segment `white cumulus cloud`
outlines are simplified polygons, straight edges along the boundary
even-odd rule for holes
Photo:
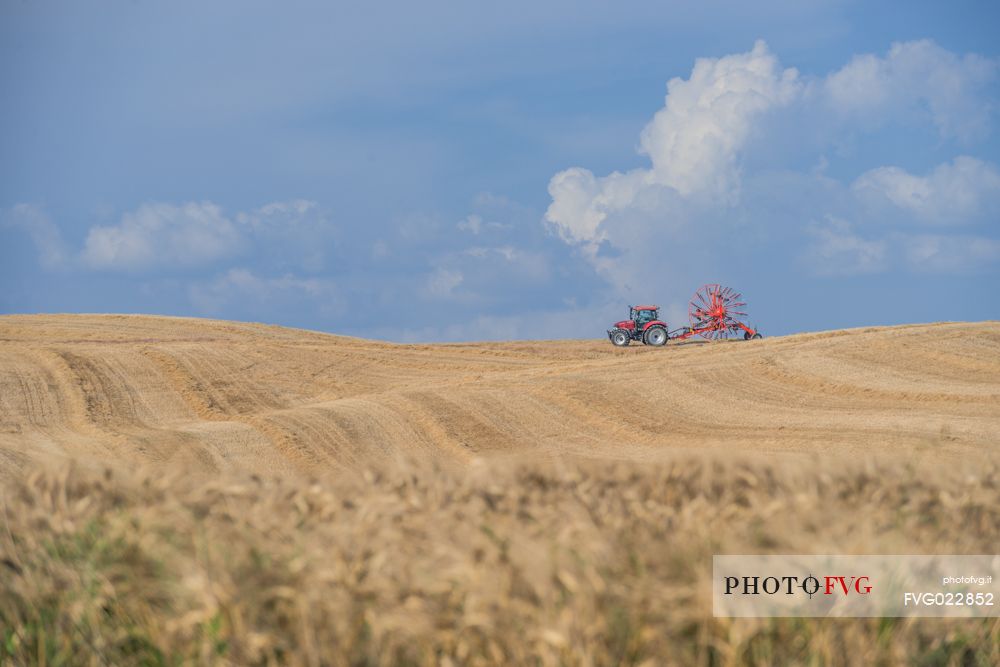
[[[272,202],[252,211],[226,215],[220,206],[211,202],[191,202],[178,205],[160,202],[148,203],[131,212],[125,213],[118,224],[90,228],[80,257],[84,265],[94,269],[144,271],[211,265],[227,259],[252,254],[274,271],[284,272],[298,270],[317,272],[326,267],[336,230],[315,201],[294,200],[285,202]]]
[[[974,54],[959,56],[928,40],[893,44],[885,57],[868,54],[856,56],[845,67],[826,78],[825,88],[834,109],[865,124],[878,124],[892,121],[915,110],[926,109],[942,136],[968,141],[986,133],[995,106],[983,103],[985,87],[997,78],[998,61]]]
[[[974,236],[913,235],[903,239],[903,246],[906,260],[913,270],[941,273],[972,273],[988,266],[1000,263],[1000,240]]]
[[[782,69],[763,41],[757,41],[751,52],[718,58],[702,58],[697,60],[689,79],[674,78],[669,83],[664,106],[641,133],[641,151],[650,157],[652,164],[651,177],[654,182],[674,188],[682,195],[706,192],[715,196],[730,197],[739,185],[737,157],[751,130],[756,116],[770,109],[790,103],[802,89],[796,69]]]
[[[968,156],[959,156],[952,161],[938,166],[926,176],[915,175],[899,167],[880,167],[865,173],[856,180],[851,188],[869,203],[876,205],[888,203],[907,213],[918,221],[941,225],[966,223],[989,217],[1000,218],[1000,173],[994,165]]]
[[[599,175],[579,165],[556,173],[549,181],[550,204],[544,218],[567,244],[576,248],[617,295],[641,299],[695,275],[723,279],[728,272],[746,271],[754,256],[821,275],[859,275],[913,265],[922,252],[925,264],[941,271],[989,265],[993,246],[984,238],[945,242],[945,237],[913,237],[912,224],[976,226],[1000,220],[1000,172],[994,164],[963,154],[921,175],[899,166],[864,165],[862,174],[844,183],[828,175],[827,150],[839,155],[843,132],[869,131],[901,119],[936,129],[945,143],[964,142],[988,132],[996,102],[991,87],[997,80],[997,61],[975,55],[959,56],[927,40],[895,44],[884,57],[864,54],[826,77],[802,77],[795,69],[782,67],[763,41],[748,52],[698,60],[688,78],[670,80],[665,102],[640,135],[640,152],[650,158],[648,167]],[[789,160],[822,165],[820,169],[789,168]]]
[[[64,240],[60,231],[41,207],[30,204],[22,203],[14,206],[2,217],[5,225],[19,230],[28,235],[36,247],[38,252],[40,265],[48,270],[68,266],[71,262]]]
[[[261,276],[246,268],[232,268],[211,282],[203,284],[192,284],[188,290],[191,301],[199,311],[208,314],[218,313],[231,306],[245,306],[266,303],[286,304],[292,302],[304,300],[311,301],[324,301],[332,305],[338,302],[338,293],[333,282],[327,279],[311,278],[304,278],[289,274],[271,277]]]
[[[335,250],[338,230],[316,201],[299,199],[285,202],[272,202],[253,211],[237,214],[236,219],[240,226],[240,233],[248,237],[259,255],[267,261],[273,269],[284,271],[295,271],[320,272],[329,265],[331,253]]]
[[[492,221],[485,221],[482,216],[475,214],[469,214],[462,220],[457,223],[456,228],[461,231],[466,231],[474,235],[479,235],[488,231],[503,231],[511,229],[511,225]]]
[[[812,224],[808,231],[813,240],[805,255],[809,270],[816,275],[831,276],[840,276],[876,273],[887,269],[887,241],[861,238],[847,221],[830,216],[824,224]]]
[[[237,221],[256,231],[268,231],[276,228],[282,232],[287,233],[296,227],[314,224],[317,219],[322,219],[318,203],[310,200],[299,199],[285,202],[275,202],[269,203],[251,212],[239,213],[236,217]]]
[[[656,207],[663,196],[656,191],[668,188],[684,198],[702,196],[729,204],[736,196],[740,186],[739,154],[753,128],[753,119],[770,109],[790,103],[802,89],[795,69],[782,69],[763,41],[758,41],[750,52],[722,57],[698,59],[688,79],[674,78],[669,82],[665,104],[643,131],[640,140],[641,152],[650,158],[651,168],[597,177],[587,169],[576,167],[558,173],[550,181],[549,192],[553,200],[545,216],[568,242],[604,241],[610,231],[601,227],[610,214],[636,206]]]
[[[188,266],[204,264],[237,254],[242,249],[243,239],[233,222],[224,215],[220,207],[210,202],[191,202],[179,206],[165,203],[151,203],[140,206],[136,211],[125,214],[117,226],[94,226],[89,230],[82,253],[83,263],[94,268],[142,270],[166,266]]]
[[[424,290],[426,294],[433,298],[442,299],[451,297],[458,286],[463,282],[464,278],[463,274],[457,270],[442,268],[438,268],[427,277],[425,283]]]

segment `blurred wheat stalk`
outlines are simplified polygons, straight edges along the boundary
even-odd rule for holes
[[[572,665],[903,664],[1000,665],[1000,620],[804,619],[712,619],[709,577],[712,553],[994,553],[1000,531],[1000,466],[995,462],[962,473],[869,462],[825,472],[810,463],[759,464],[689,456],[654,465],[616,463],[480,464],[461,472],[413,462],[321,477],[190,477],[181,471],[98,469],[69,465],[42,470],[0,488],[0,663],[9,664]]]

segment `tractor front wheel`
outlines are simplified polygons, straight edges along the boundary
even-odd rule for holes
[[[628,333],[622,330],[615,330],[610,335],[610,339],[615,346],[624,347],[629,345],[630,339]]]
[[[650,327],[645,333],[644,338],[645,344],[653,346],[662,346],[667,342],[668,338],[666,330],[660,326]]]

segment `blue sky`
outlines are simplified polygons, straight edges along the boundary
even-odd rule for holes
[[[398,341],[597,337],[633,302],[659,302],[672,327],[686,323],[686,302],[701,283],[720,282],[743,290],[754,323],[766,334],[909,322],[1000,319],[1000,8],[993,2],[506,2],[92,2],[0,1],[0,312],[138,312],[259,321]]]

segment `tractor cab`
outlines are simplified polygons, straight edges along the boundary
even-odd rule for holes
[[[659,307],[655,305],[640,305],[638,306],[630,306],[630,315],[629,319],[634,322],[637,330],[642,331],[646,324],[659,319]]]

